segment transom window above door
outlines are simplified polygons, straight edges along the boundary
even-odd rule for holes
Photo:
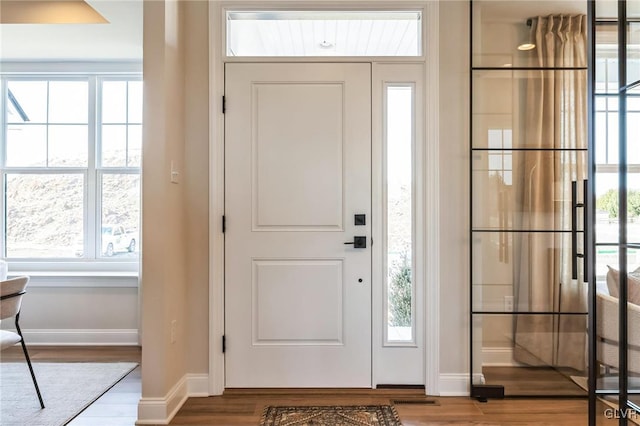
[[[422,56],[422,11],[412,11],[226,11],[227,30],[226,51],[227,57],[321,57],[330,56],[347,57],[370,56],[377,57]]]

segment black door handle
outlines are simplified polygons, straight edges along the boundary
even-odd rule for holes
[[[354,240],[351,242],[346,242],[343,244],[348,245],[354,245],[354,248],[366,248],[366,236],[354,236]]]

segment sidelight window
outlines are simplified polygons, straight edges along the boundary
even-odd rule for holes
[[[414,138],[414,96],[415,92],[413,84],[388,84],[385,89],[385,118],[384,146],[386,161],[384,173],[386,208],[385,233],[386,241],[386,295],[387,302],[386,317],[386,342],[413,342],[415,338],[415,310],[413,228],[414,215],[413,200],[413,177],[414,173],[413,160]]]

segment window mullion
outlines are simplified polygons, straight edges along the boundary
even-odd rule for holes
[[[125,91],[126,95],[125,97],[126,101],[125,108],[125,123],[126,121],[125,130],[125,166],[129,166],[129,82],[127,82]]]
[[[1,137],[2,137],[0,145],[0,170],[2,170],[5,164],[6,153],[7,128],[6,124],[8,120],[8,116],[7,109],[6,100],[8,97],[7,81],[6,78],[0,78],[0,91],[1,95],[0,104],[0,115]]]
[[[5,196],[5,183],[6,179],[4,170],[7,133],[7,129],[6,125],[7,119],[7,111],[6,100],[8,96],[6,78],[0,78],[0,126],[1,130],[0,137],[0,190],[0,214],[3,219],[2,224],[0,227],[0,258],[4,258],[6,254],[5,246],[6,225]]]
[[[88,130],[88,164],[85,185],[85,195],[86,199],[85,210],[85,246],[87,250],[85,253],[89,258],[94,259],[98,256],[97,239],[98,219],[98,215],[100,211],[97,194],[99,184],[96,169],[96,155],[99,137],[99,122],[98,117],[100,109],[98,105],[100,99],[99,92],[99,85],[96,77],[89,77],[89,91]]]

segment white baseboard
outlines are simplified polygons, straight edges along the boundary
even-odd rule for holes
[[[188,397],[204,397],[209,396],[208,388],[209,384],[209,379],[208,374],[185,374],[172,388],[165,397],[159,398],[141,398],[138,407],[138,419],[135,425],[165,425],[169,424]]]
[[[191,373],[186,375],[187,377],[187,389],[189,397],[206,397],[210,396],[209,391],[209,374],[195,374]]]
[[[30,346],[45,345],[68,346],[135,346],[139,345],[139,333],[137,329],[22,329],[23,335],[26,343]]]
[[[439,396],[469,396],[470,392],[469,375],[468,373],[445,373],[439,375],[439,385],[440,389]],[[481,374],[474,374],[474,383],[485,383],[485,377]]]
[[[513,355],[513,348],[489,347],[484,347],[482,350],[482,366],[491,367],[516,367],[525,365],[514,360]]]
[[[440,388],[439,396],[469,396],[469,374],[465,373],[450,373],[448,374],[440,374],[439,383],[439,390]]]

